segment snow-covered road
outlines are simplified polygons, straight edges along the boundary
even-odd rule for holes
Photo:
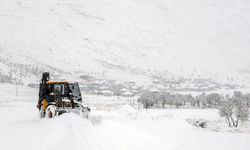
[[[80,150],[84,149],[89,150],[180,150],[233,150],[237,149],[242,150],[248,150],[250,146],[250,133],[244,133],[217,132],[206,129],[195,128],[186,121],[187,118],[203,118],[216,120],[220,118],[215,110],[201,110],[185,109],[179,110],[175,109],[155,110],[137,110],[133,108],[126,103],[126,99],[120,100],[102,97],[89,96],[85,101],[92,109],[90,118],[86,119],[81,118],[75,114],[65,114],[53,119],[39,119],[36,107],[36,102],[37,98],[32,94],[29,96],[20,96],[18,97],[1,94],[0,99],[0,150],[15,150],[19,149],[32,150]]]
[[[70,149],[75,150],[85,149],[92,150],[116,150],[118,149],[122,150],[155,149],[166,149],[162,145],[168,144],[173,149],[178,149],[171,144],[153,137],[138,128],[124,124],[124,122],[115,121],[115,119],[109,119],[108,113],[103,113],[95,111],[89,119],[84,119],[72,113],[62,115],[54,119],[39,119],[37,110],[36,109],[36,99],[32,97],[1,97],[0,114],[1,121],[0,126],[0,149],[5,150],[27,149],[46,150],[66,150]],[[8,99],[6,101],[2,99]]]

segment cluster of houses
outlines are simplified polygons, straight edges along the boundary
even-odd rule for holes
[[[140,87],[137,86],[135,82],[128,82],[120,83],[116,83],[116,81],[112,80],[98,79],[94,77],[87,75],[82,75],[81,78],[81,82],[79,82],[80,87],[82,92],[88,94],[96,95],[113,96],[118,96],[131,97],[138,94]]]

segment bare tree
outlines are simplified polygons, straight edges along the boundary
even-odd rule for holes
[[[246,96],[244,95],[240,92],[235,92],[233,98],[232,96],[232,100],[233,102],[235,107],[234,110],[234,116],[231,118],[233,122],[233,124],[236,128],[238,126],[239,122],[240,121],[244,122],[248,120],[249,115],[248,114],[248,109],[247,105]]]
[[[245,97],[246,99],[246,103],[247,107],[250,107],[250,93],[247,93]]]
[[[152,92],[148,91],[143,91],[140,96],[140,101],[143,105],[145,109],[147,109],[152,106],[153,106],[154,102],[153,103],[154,98],[153,100],[153,96]]]
[[[238,127],[240,121],[243,122],[247,121],[249,117],[248,110],[248,108],[246,104],[245,96],[240,92],[235,92],[233,97],[232,98],[228,98],[224,101],[220,102],[219,113],[222,117],[226,117],[227,123],[228,121],[229,127],[235,126],[233,127]]]
[[[228,122],[228,126],[230,127],[232,126],[231,119],[233,115],[233,105],[232,103],[228,101],[221,102],[221,105],[219,107],[219,114],[223,117],[225,117],[227,122]]]
[[[221,100],[221,96],[217,93],[212,93],[208,95],[207,96],[206,102],[208,106],[209,107],[213,107],[217,106],[217,105],[220,101]]]
[[[167,92],[162,92],[164,93],[160,93],[159,96],[159,100],[161,104],[162,108],[165,108],[165,104],[166,105],[168,100],[170,99],[170,94]]]

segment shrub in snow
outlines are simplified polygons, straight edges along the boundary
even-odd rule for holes
[[[225,117],[229,127],[238,127],[240,121],[243,122],[247,121],[249,117],[249,114],[247,104],[246,96],[244,95],[240,92],[235,92],[233,97],[229,98],[230,97],[225,98],[224,101],[220,102],[219,110],[219,114],[223,117]]]
[[[186,120],[191,124],[196,127],[205,128],[207,127],[207,122],[201,119],[197,119],[199,120],[195,119],[197,120],[191,119]]]

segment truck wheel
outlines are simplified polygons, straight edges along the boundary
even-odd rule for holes
[[[49,105],[46,110],[46,117],[49,118],[55,118],[53,117],[57,116],[56,110],[56,106],[52,105]]]

